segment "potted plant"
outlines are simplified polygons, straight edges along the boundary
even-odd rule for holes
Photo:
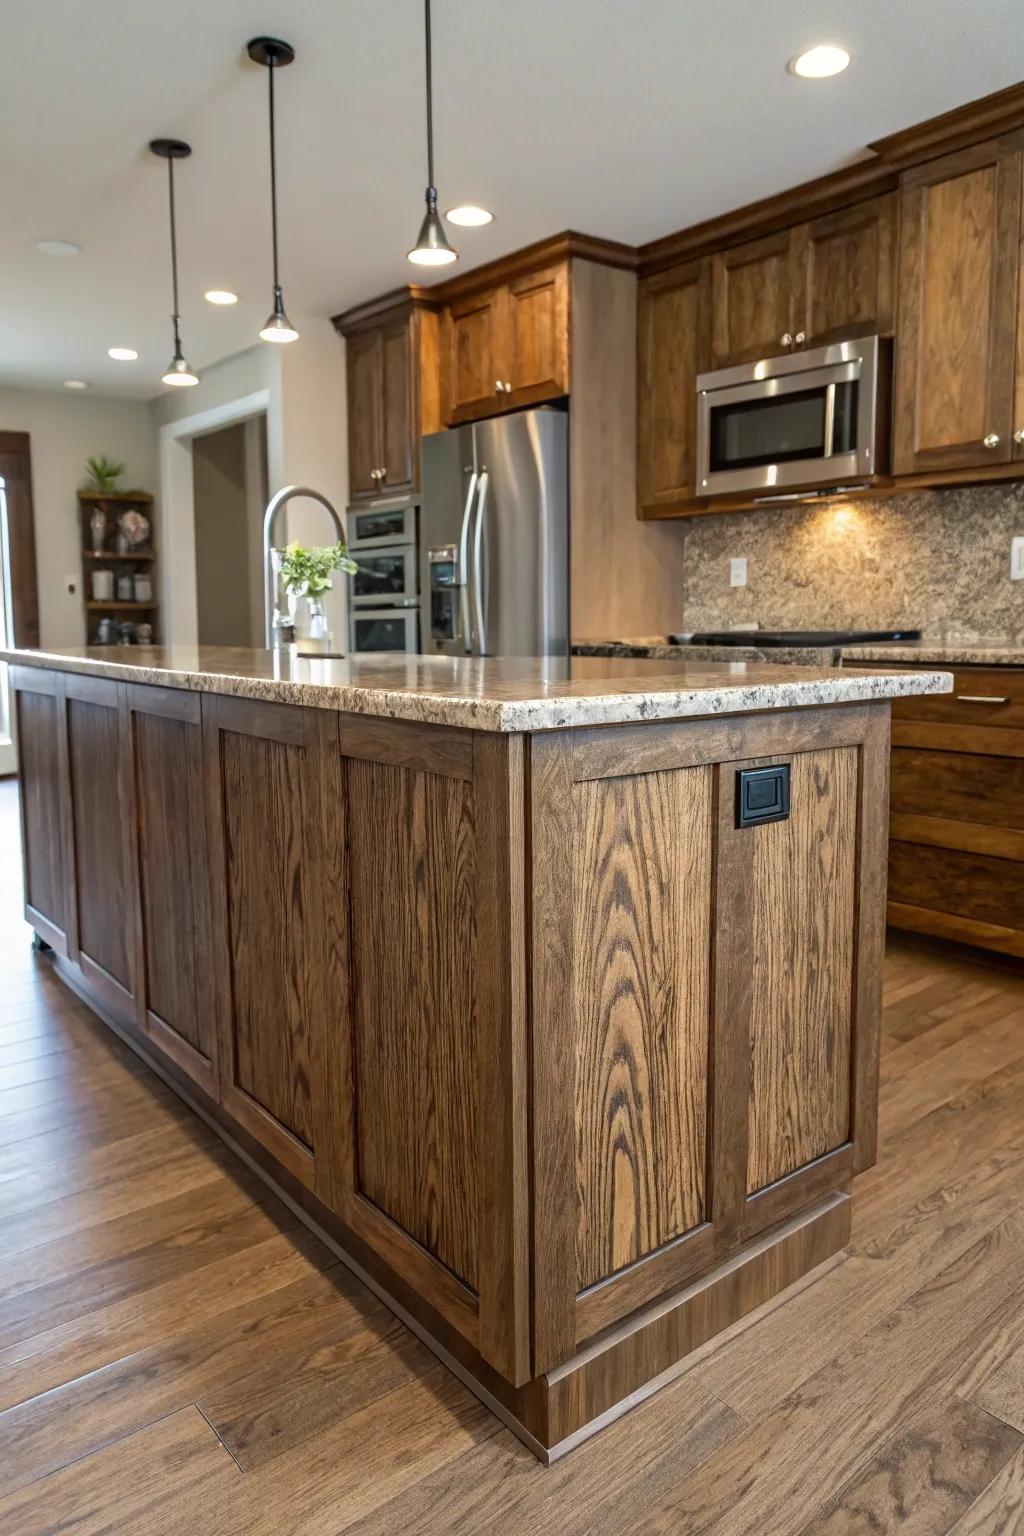
[[[117,492],[117,483],[124,472],[125,467],[124,463],[108,459],[104,454],[87,458],[86,465],[91,488],[100,493],[109,494]]]
[[[326,644],[330,642],[323,602],[324,593],[333,589],[333,572],[340,570],[352,574],[357,570],[356,562],[349,557],[346,544],[340,542],[327,547],[305,547],[295,541],[287,545],[281,558],[280,573],[289,596],[293,598],[305,598],[308,604],[310,620],[309,638]]]

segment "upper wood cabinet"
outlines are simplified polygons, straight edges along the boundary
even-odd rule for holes
[[[998,141],[971,147],[907,173],[903,180],[899,281],[899,321],[895,394],[894,473],[898,474],[1009,463],[1016,450],[1013,431],[1024,427],[1024,411],[1014,420],[1015,363],[1020,255],[1022,154],[1014,144]]]
[[[411,494],[419,487],[419,440],[422,433],[440,427],[437,412],[436,316],[406,295],[372,322],[348,331],[342,319],[336,322],[347,340],[349,491],[352,502]]]
[[[716,253],[712,258],[712,366],[717,367],[754,360],[787,351],[792,343],[794,328],[792,230],[786,230]]]
[[[700,259],[643,280],[639,287],[638,328],[638,494],[641,507],[655,507],[695,496],[696,483],[697,431],[696,376],[709,365],[710,339],[710,262]]]
[[[566,395],[570,387],[569,344],[569,263],[561,262],[515,277],[506,283],[449,301],[442,316],[442,383],[446,423],[452,425]]]
[[[848,337],[890,333],[893,329],[896,210],[895,196],[888,193],[713,255],[713,367],[727,366]]]

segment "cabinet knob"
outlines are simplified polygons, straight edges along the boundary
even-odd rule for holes
[[[790,332],[784,332],[780,338],[780,344],[787,346],[792,346],[793,338]]]
[[[983,446],[987,449],[993,449],[999,446],[1000,440],[999,434],[994,433],[987,433],[983,439]]]
[[[379,480],[384,481],[386,478],[386,467],[378,469],[378,476]]]
[[[505,387],[504,383],[500,380],[495,380],[495,393],[501,393],[504,391]]]
[[[512,393],[512,386],[510,381],[505,381],[504,387],[505,393]]]
[[[806,340],[806,333],[803,331],[798,331],[793,338],[796,345],[803,344]]]
[[[1018,444],[1024,444],[1024,428],[1019,428],[1014,432],[1013,437],[1014,442]]]
[[[370,474],[371,480],[376,481],[379,477],[379,473],[377,469],[371,469]]]

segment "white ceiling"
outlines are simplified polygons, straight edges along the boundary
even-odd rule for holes
[[[244,56],[244,43],[257,32],[283,36],[295,46],[298,59],[278,80],[283,283],[292,317],[330,314],[410,279],[405,256],[421,220],[424,173],[422,0],[3,0],[0,94],[0,383],[48,387],[77,376],[102,393],[152,397],[170,352],[166,174],[144,147],[154,135],[184,136],[195,150],[178,175],[183,330],[187,356],[199,368],[251,345],[270,305],[265,73]],[[638,244],[839,166],[860,155],[866,142],[1018,80],[1024,55],[1024,13],[1017,0],[751,0],[433,0],[436,152],[441,207],[479,200],[498,215],[490,228],[455,232],[465,268],[567,227]],[[846,74],[826,82],[797,81],[784,70],[788,58],[812,42],[844,43],[854,59]],[[32,248],[40,237],[68,238],[84,248],[75,259],[46,258]],[[211,285],[233,288],[243,296],[234,310],[214,310],[200,296]],[[136,347],[140,362],[116,365],[104,355],[111,344]]]

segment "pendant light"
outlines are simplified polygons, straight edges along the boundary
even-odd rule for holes
[[[458,254],[449,243],[442,219],[438,212],[437,193],[434,182],[432,89],[431,22],[431,0],[425,0],[425,39],[427,162],[426,212],[415,246],[408,253],[409,261],[418,265],[431,266],[445,265],[458,260]]]
[[[275,116],[274,71],[291,63],[295,56],[294,49],[284,41],[269,37],[256,37],[247,44],[248,55],[255,62],[267,68],[269,84],[270,164],[273,265],[273,309],[260,333],[261,340],[276,343],[287,343],[298,339],[299,334],[287,317],[284,307],[282,290],[279,279],[277,213]]]
[[[180,334],[174,183],[174,160],[187,158],[191,153],[190,145],[181,140],[161,138],[150,141],[149,148],[157,156],[167,161],[168,171],[169,211],[173,302],[173,324],[174,354],[162,379],[165,384],[178,387],[189,387],[199,384],[199,378],[189,366],[183,355]]]

